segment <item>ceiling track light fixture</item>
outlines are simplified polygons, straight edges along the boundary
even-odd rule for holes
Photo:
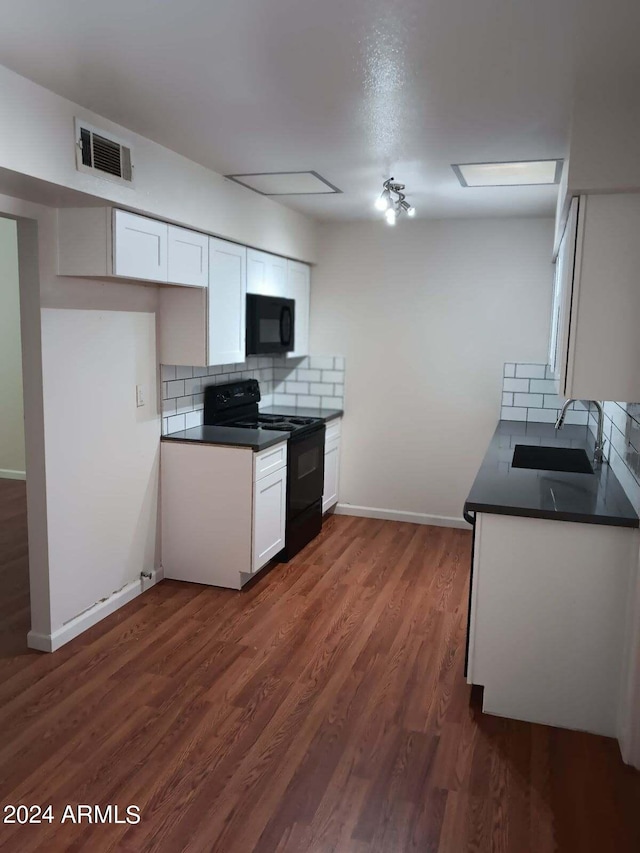
[[[405,213],[411,218],[415,215],[415,208],[406,201],[405,189],[405,185],[400,183],[396,183],[394,178],[392,176],[383,183],[383,189],[374,205],[375,209],[384,212],[385,218],[389,225],[395,225],[397,217],[401,214]],[[392,194],[397,197],[392,199]]]

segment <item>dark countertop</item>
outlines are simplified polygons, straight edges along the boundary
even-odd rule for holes
[[[500,421],[492,439],[465,505],[466,510],[490,513],[629,527],[640,526],[638,516],[609,465],[605,464],[593,474],[579,474],[530,469],[512,468],[511,463],[516,444],[585,448],[591,460],[593,454],[594,438],[587,426],[565,426],[557,433],[553,424],[542,424]]]
[[[344,411],[340,409],[314,408],[291,406],[271,406],[267,407],[260,407],[260,413],[271,415],[287,415],[299,417],[312,417],[324,419],[325,423],[342,416]]]
[[[218,426],[199,426],[162,436],[162,441],[190,442],[222,446],[250,448],[255,451],[260,451],[283,441],[288,441],[289,433],[285,431],[281,431],[258,429],[249,429]]]

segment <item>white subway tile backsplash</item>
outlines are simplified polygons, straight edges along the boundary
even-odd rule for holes
[[[587,425],[588,421],[588,413],[586,410],[580,411],[573,410],[569,410],[566,414],[565,421],[566,424],[577,425]]]
[[[529,392],[534,393],[557,395],[558,391],[558,381],[551,379],[546,379],[542,380],[538,379],[530,379]]]
[[[189,395],[194,394],[200,393],[202,388],[202,380],[199,378],[185,380],[185,394]]]
[[[515,376],[518,378],[526,378],[545,379],[545,365],[535,364],[516,364],[516,371]]]
[[[309,393],[313,395],[326,396],[334,396],[334,385],[326,383],[310,383]]]
[[[333,383],[340,383],[344,381],[344,375],[342,371],[328,370],[322,370],[322,382]]]
[[[334,367],[334,356],[311,356],[309,359],[309,365],[311,368],[325,370],[332,370]]]
[[[514,394],[513,404],[515,407],[536,408],[543,408],[543,394],[519,393]]]
[[[555,423],[558,416],[558,410],[554,409],[541,409],[537,408],[529,411],[527,421],[535,423]]]
[[[315,382],[319,382],[321,379],[321,371],[316,369],[300,368],[296,370],[296,379],[302,381]]]
[[[529,379],[521,379],[505,378],[503,382],[503,390],[511,392],[529,392]]]
[[[317,396],[309,395],[298,395],[297,400],[297,406],[302,407],[313,408],[317,408],[321,406],[321,397]]]
[[[173,399],[164,399],[162,402],[162,412],[163,416],[176,415],[176,399],[172,398]]]
[[[181,397],[185,395],[185,385],[184,380],[178,380],[174,381],[167,382],[166,391],[166,396],[169,398],[176,398]]]
[[[513,406],[513,394],[509,392],[503,392],[502,397],[502,406]]]
[[[544,408],[556,410],[562,408],[565,401],[564,399],[554,394],[544,394]]]
[[[273,405],[276,406],[289,406],[287,405],[296,406],[297,404],[296,395],[278,393],[273,393]]]
[[[502,407],[501,414],[501,419],[513,421],[527,421],[527,408]]]
[[[309,394],[309,383],[305,382],[287,381],[285,384],[285,393],[290,394]]]
[[[515,377],[515,363],[505,363],[504,366],[504,374],[503,372],[504,377],[511,377],[509,378]]]
[[[172,433],[178,431],[185,430],[185,414],[180,414],[167,418],[168,433]]]
[[[186,430],[193,427],[202,426],[203,420],[203,413],[200,409],[200,411],[194,411],[190,412],[185,415],[185,422]]]
[[[246,362],[209,367],[192,367],[161,365],[162,419],[162,434],[184,429],[186,425],[202,425],[204,402],[204,391],[206,387],[246,379],[257,379],[260,384],[262,406],[279,405],[316,408],[324,405],[331,408],[342,408],[344,392],[344,358],[331,356],[309,357],[290,359],[279,356],[251,356]],[[322,382],[323,372],[338,377],[334,381]],[[316,364],[311,367],[312,359]]]
[[[176,398],[176,413],[181,414],[186,413],[193,410],[193,399],[191,395]]]

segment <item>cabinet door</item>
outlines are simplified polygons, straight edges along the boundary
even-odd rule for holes
[[[569,350],[571,345],[572,329],[572,306],[575,295],[574,274],[579,208],[579,201],[576,197],[572,201],[564,233],[560,244],[556,266],[556,270],[558,286],[558,309],[556,347],[554,362],[556,375],[560,376],[560,394],[564,396],[570,396],[570,380]]]
[[[246,293],[246,247],[214,238],[209,238],[208,341],[208,365],[214,365],[244,362],[246,357],[245,337]]]
[[[284,548],[285,542],[287,469],[285,467],[257,481],[254,485],[253,549],[252,571],[256,572]]]
[[[119,276],[167,283],[168,278],[168,224],[119,210],[113,210],[113,274]]]
[[[338,502],[340,458],[340,437],[328,442],[325,448],[325,466],[323,496],[322,509],[324,513]]]
[[[286,295],[287,279],[287,260],[281,257],[251,249],[247,249],[247,292],[261,295],[282,297]]]
[[[310,300],[310,267],[301,263],[289,261],[287,276],[287,297],[295,300],[295,324],[294,341],[295,347],[294,351],[286,354],[290,357],[301,357],[309,354],[309,322]]]
[[[168,230],[168,283],[198,287],[208,287],[208,235],[169,225]]]

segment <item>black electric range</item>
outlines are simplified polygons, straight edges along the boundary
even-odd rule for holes
[[[264,415],[259,412],[260,390],[257,380],[249,379],[234,383],[206,387],[204,394],[204,425],[281,431],[288,443],[287,462],[287,501],[285,547],[280,557],[285,561],[289,560],[320,532],[322,524],[322,499],[324,483],[324,456],[325,424],[323,418],[271,415]]]

